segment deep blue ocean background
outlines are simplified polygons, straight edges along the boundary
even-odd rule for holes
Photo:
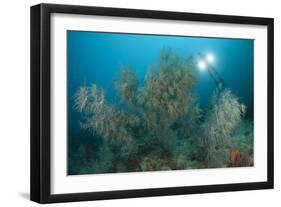
[[[253,79],[254,73],[253,69],[254,57],[254,40],[244,39],[211,38],[195,37],[164,36],[158,35],[124,34],[95,32],[73,31],[67,31],[67,66],[68,76],[67,80],[68,96],[68,134],[69,144],[77,142],[82,139],[87,140],[88,135],[81,130],[79,126],[79,122],[81,118],[79,113],[75,111],[73,107],[74,103],[73,96],[77,89],[82,85],[89,85],[95,83],[99,87],[105,90],[107,100],[118,104],[118,97],[115,89],[114,82],[118,77],[121,66],[132,66],[136,71],[141,84],[150,65],[157,64],[161,51],[165,48],[169,48],[178,53],[183,57],[193,56],[197,62],[199,52],[203,54],[211,53],[215,56],[215,61],[213,65],[224,80],[227,88],[231,89],[235,95],[239,97],[240,102],[247,106],[247,110],[246,119],[253,120]],[[198,81],[195,93],[197,94],[200,105],[203,109],[208,107],[211,96],[215,88],[215,83],[209,75],[207,71],[198,70]]]

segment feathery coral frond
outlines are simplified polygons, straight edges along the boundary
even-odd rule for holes
[[[100,137],[102,143],[99,148],[91,150],[82,146],[79,150],[80,155],[93,158],[84,160],[80,157],[74,157],[71,162],[80,163],[87,167],[74,169],[73,173],[93,173],[164,170],[236,166],[251,165],[253,154],[253,133],[243,134],[235,129],[242,128],[243,117],[246,112],[246,108],[233,93],[230,89],[216,90],[212,97],[210,109],[204,117],[193,91],[197,82],[195,66],[192,56],[186,59],[174,53],[171,49],[167,48],[161,53],[158,64],[147,71],[143,88],[139,86],[136,72],[130,67],[124,67],[116,84],[120,97],[130,107],[120,107],[107,101],[103,89],[94,84],[90,86],[81,86],[74,95],[74,108],[83,115],[82,128],[90,131],[94,134],[93,138]],[[244,153],[239,159],[234,156],[230,157],[231,151],[235,147]],[[243,142],[235,137],[243,138]],[[248,131],[253,131],[250,127]]]

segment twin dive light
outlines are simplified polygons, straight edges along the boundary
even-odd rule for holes
[[[198,64],[198,68],[203,71],[204,70],[206,70],[208,66],[208,64],[213,64],[215,60],[215,58],[213,54],[209,53],[204,57],[200,59],[202,60],[199,60]]]
[[[200,53],[198,53],[199,59],[198,64],[198,68],[203,71],[206,70],[207,70],[210,76],[214,81],[217,87],[221,89],[225,87],[225,82],[216,69],[213,64],[215,62],[215,58],[213,54],[211,53],[205,54],[207,55],[203,55]]]

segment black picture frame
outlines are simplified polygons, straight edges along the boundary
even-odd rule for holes
[[[258,189],[271,189],[274,185],[274,149],[273,145],[274,119],[274,110],[273,106],[274,86],[273,56],[274,48],[274,20],[269,18],[221,15],[160,11],[96,7],[48,4],[40,4],[31,7],[31,34],[30,38],[31,44],[31,140],[31,150],[30,199],[35,202],[42,203],[81,201],[125,198],[173,195],[203,193],[231,191],[251,190]],[[50,15],[53,13],[59,13],[124,17],[126,17],[189,21],[200,22],[241,24],[254,25],[262,25],[267,26],[267,73],[268,77],[267,84],[267,91],[268,95],[267,100],[267,125],[268,129],[267,134],[267,181],[263,182],[255,182],[232,184],[226,184],[195,186],[129,190],[98,192],[91,192],[67,194],[51,194],[51,179],[50,175],[51,163],[50,155],[51,147],[50,139],[51,119],[50,109],[51,91],[50,48],[50,36],[51,28]]]

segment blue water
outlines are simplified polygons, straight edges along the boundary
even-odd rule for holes
[[[157,63],[160,53],[163,48],[170,48],[184,57],[193,56],[198,59],[198,52],[203,54],[212,53],[216,59],[213,65],[224,80],[227,87],[231,89],[240,99],[240,101],[246,105],[248,110],[247,116],[251,117],[253,113],[253,62],[254,40],[217,38],[204,38],[188,37],[168,36],[146,35],[124,34],[90,32],[68,31],[68,85],[69,95],[73,95],[74,91],[81,85],[95,83],[106,90],[107,98],[111,99],[115,97],[114,81],[120,72],[120,67],[130,65],[136,70],[140,80],[143,80],[149,66]],[[215,83],[206,70],[204,71],[198,69],[198,82],[196,91],[199,95],[199,102],[203,108],[207,106],[211,95],[215,87]]]
[[[230,88],[235,95],[239,97],[240,102],[246,105],[247,108],[246,119],[253,120],[253,107],[254,45],[254,40],[246,39],[211,38],[151,35],[133,34],[124,34],[96,32],[67,31],[67,66],[68,76],[67,80],[68,96],[68,133],[70,141],[83,137],[85,141],[89,135],[79,128],[79,122],[81,116],[73,107],[74,104],[73,95],[81,85],[86,85],[95,84],[100,88],[104,88],[106,95],[106,100],[112,102],[118,103],[114,82],[118,77],[121,66],[132,66],[135,70],[141,83],[143,83],[144,78],[149,66],[158,63],[160,53],[165,48],[170,48],[175,52],[179,53],[182,57],[194,56],[196,62],[199,61],[198,53],[205,54],[212,53],[215,59],[213,66],[218,72],[224,81],[227,88]],[[209,104],[210,98],[216,86],[214,81],[206,70],[200,70],[198,67],[198,81],[195,91],[201,108],[208,108]]]

